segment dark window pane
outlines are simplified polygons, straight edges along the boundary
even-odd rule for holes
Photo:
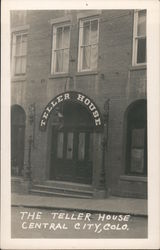
[[[133,129],[132,132],[132,147],[141,148],[139,147],[143,148],[144,146],[144,137],[145,133],[144,128],[140,129]]]
[[[71,132],[69,132],[67,136],[67,159],[72,159],[73,155],[73,133]]]
[[[137,63],[142,63],[146,62],[146,38],[141,38],[143,39],[138,39],[137,54]]]

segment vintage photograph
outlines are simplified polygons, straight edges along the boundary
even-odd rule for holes
[[[147,199],[148,195],[147,160],[147,47],[146,36],[147,10],[143,8],[137,9],[125,9],[72,9],[10,10],[11,62],[11,174],[11,238],[29,239],[33,238],[68,239],[76,238],[80,239],[89,238],[108,239],[112,238],[147,239],[148,235],[148,212]]]

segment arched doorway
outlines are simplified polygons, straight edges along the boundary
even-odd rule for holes
[[[127,112],[127,132],[126,153],[126,174],[129,175],[146,176],[147,174],[147,107],[146,100],[138,100],[130,105]]]
[[[55,109],[52,113],[50,120],[51,124],[52,135],[51,142],[51,149],[50,172],[50,179],[55,180],[73,182],[88,184],[92,184],[92,178],[93,140],[94,121],[91,115],[84,106],[72,101],[68,101],[59,105],[58,109]]]
[[[11,109],[11,175],[14,176],[21,176],[22,174],[23,167],[24,163],[24,147],[25,129],[25,123],[26,117],[25,112],[22,107],[18,105],[14,105]]]

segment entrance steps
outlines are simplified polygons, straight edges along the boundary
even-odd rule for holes
[[[93,191],[91,186],[89,185],[82,184],[69,182],[51,181],[46,181],[41,184],[35,184],[33,185],[31,190],[30,191],[31,194],[46,196],[55,196],[64,197],[83,198],[92,198],[93,196]]]

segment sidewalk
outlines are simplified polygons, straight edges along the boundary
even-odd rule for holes
[[[62,209],[83,211],[98,212],[115,213],[124,214],[128,214],[140,216],[147,216],[147,200],[141,199],[114,197],[113,196],[105,199],[85,199],[73,198],[49,197],[43,196],[29,195],[25,195],[14,193],[12,193],[12,203],[11,201],[12,206],[33,207],[37,208],[52,209]]]

